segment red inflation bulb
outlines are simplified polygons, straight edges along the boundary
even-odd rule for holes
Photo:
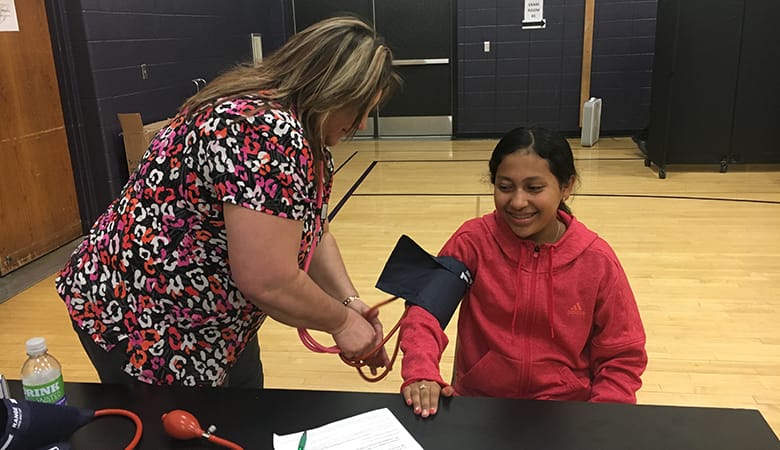
[[[163,426],[168,435],[176,439],[185,440],[203,438],[215,444],[234,450],[243,450],[243,448],[235,443],[219,437],[213,434],[216,429],[213,425],[209,426],[207,432],[202,429],[197,419],[189,412],[182,410],[174,410],[162,415]]]
[[[195,417],[187,411],[181,410],[173,410],[168,413],[162,415],[162,420],[164,428],[169,435],[177,439],[184,440],[199,438],[203,437],[204,431]]]

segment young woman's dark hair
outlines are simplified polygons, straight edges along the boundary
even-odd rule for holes
[[[570,182],[572,176],[577,176],[571,148],[566,139],[559,133],[540,127],[533,126],[529,127],[518,127],[505,134],[495,147],[489,162],[490,178],[491,184],[495,184],[496,174],[499,166],[506,156],[519,151],[531,151],[547,161],[551,172],[559,182],[561,187]],[[571,215],[569,208],[562,200],[558,208]]]

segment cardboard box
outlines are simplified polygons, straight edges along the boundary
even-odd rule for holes
[[[119,113],[118,116],[121,126],[129,174],[136,169],[140,160],[146,151],[151,141],[160,129],[162,129],[170,123],[171,119],[167,119],[143,125],[140,113]]]

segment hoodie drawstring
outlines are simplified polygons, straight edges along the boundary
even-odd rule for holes
[[[515,277],[515,292],[514,305],[512,317],[511,331],[511,335],[513,339],[516,335],[516,330],[517,318],[518,312],[520,308],[520,304],[519,300],[522,296],[521,291],[522,293],[523,286],[521,282],[521,278],[519,275]],[[520,274],[522,269],[523,262],[523,258],[521,256],[518,260],[518,263],[515,274]]]
[[[547,298],[548,320],[551,334],[551,338],[555,339],[554,326],[553,295],[553,256],[554,246],[549,246],[548,267],[548,285]]]

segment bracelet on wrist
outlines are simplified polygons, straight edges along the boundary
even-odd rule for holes
[[[349,296],[342,301],[342,302],[344,306],[348,306],[353,302],[357,300],[361,300],[362,299],[358,296]]]

